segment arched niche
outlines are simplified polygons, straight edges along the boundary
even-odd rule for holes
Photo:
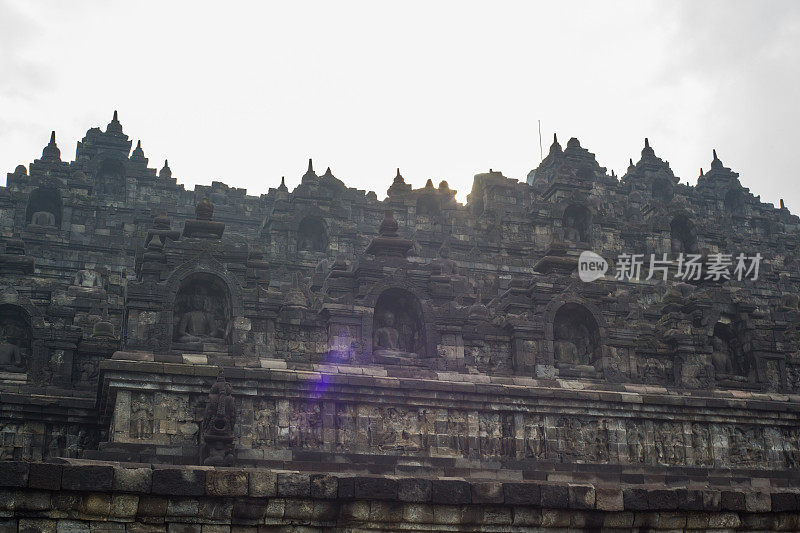
[[[116,195],[125,195],[125,183],[126,173],[124,165],[120,160],[114,159],[105,159],[100,166],[97,175],[98,189],[105,194]]]
[[[439,199],[433,194],[423,194],[418,199],[416,205],[416,214],[419,216],[435,217],[439,216],[441,209]]]
[[[745,201],[744,194],[741,189],[735,187],[728,190],[725,194],[723,203],[726,212],[733,215],[739,215],[744,214],[745,206]]]
[[[306,216],[300,222],[298,226],[297,251],[322,252],[326,252],[329,244],[327,231],[324,222],[320,217],[314,216]]]
[[[230,333],[232,317],[231,298],[227,285],[220,277],[209,273],[194,273],[183,279],[175,296],[173,310],[173,331],[172,338],[173,342],[185,344],[197,343],[230,344]]]
[[[587,207],[581,204],[570,204],[564,210],[562,218],[562,225],[564,233],[564,240],[572,242],[590,242],[591,218],[592,220],[591,212]]]
[[[31,355],[32,328],[28,314],[21,306],[10,304],[1,304],[0,309],[0,369],[13,372],[25,372]]]
[[[671,201],[674,195],[674,185],[670,180],[663,178],[658,178],[653,181],[651,191],[653,198],[663,203],[667,203]]]
[[[698,247],[695,226],[686,215],[677,215],[670,221],[670,237],[671,253],[676,254],[684,253],[687,254],[694,254],[698,253]]]
[[[721,316],[714,326],[711,338],[712,350],[711,360],[717,380],[745,381],[751,371],[750,364],[745,356],[743,343],[735,322],[729,318]]]
[[[418,298],[409,291],[396,287],[384,290],[378,297],[374,307],[373,320],[373,352],[377,354],[383,353],[390,354],[404,354],[424,357],[426,353],[426,339],[422,307]]]
[[[26,211],[26,220],[28,224],[46,227],[60,227],[62,219],[62,199],[58,190],[52,187],[41,187],[34,190],[30,195]]]
[[[555,313],[552,324],[553,353],[555,366],[562,368],[576,366],[591,366],[601,357],[601,337],[600,326],[591,312],[584,306],[575,302],[567,302],[559,307]]]

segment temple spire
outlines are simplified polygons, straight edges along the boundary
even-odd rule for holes
[[[118,113],[115,109],[111,122],[108,124],[106,132],[109,133],[122,133],[122,128],[121,124],[118,119]]]
[[[645,148],[650,148],[649,141],[650,140],[646,137],[644,141],[645,141]]]
[[[311,158],[309,158],[308,167],[307,172],[311,173],[315,172],[313,170],[313,163]]]
[[[280,185],[279,185],[278,189],[279,191],[288,192],[288,188],[285,183],[285,176],[282,176]]]
[[[159,173],[159,177],[163,179],[167,179],[171,178],[172,174],[171,170],[168,164],[168,160],[165,159],[164,165],[162,169],[161,169]]]
[[[55,131],[52,131],[48,145],[43,149],[42,156],[42,160],[60,161],[60,150],[57,146],[56,141]]]

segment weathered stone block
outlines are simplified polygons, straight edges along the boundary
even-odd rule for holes
[[[740,491],[731,491],[727,490],[725,491],[721,491],[720,504],[720,509],[724,511],[746,511],[746,505],[745,494]]]
[[[492,503],[504,503],[503,484],[499,482],[477,482],[471,484],[471,500],[473,504]]]
[[[206,471],[197,469],[175,468],[155,468],[152,473],[152,488],[151,490],[153,494],[177,496],[200,496],[204,494],[206,489]]]
[[[595,505],[596,509],[604,511],[623,511],[625,508],[622,490],[614,487],[595,487]]]
[[[449,505],[468,504],[471,500],[471,490],[468,482],[457,480],[432,480],[431,485],[431,501],[435,504],[444,504]]]
[[[408,502],[427,502],[431,501],[431,480],[418,478],[402,478],[398,480],[398,500]]]
[[[112,466],[80,465],[82,466],[64,465],[62,472],[62,489],[66,490],[85,491],[110,491],[113,486],[113,482],[114,472]]]
[[[141,496],[138,503],[137,514],[138,516],[147,517],[165,517],[168,505],[168,501],[165,497],[148,496]]]
[[[277,477],[277,495],[281,497],[293,497],[308,498],[310,495],[310,475],[302,473],[279,473]]]
[[[747,512],[769,512],[771,509],[771,498],[769,493],[763,492],[755,491],[745,493],[745,504]]]
[[[86,514],[102,517],[109,517],[111,510],[111,495],[109,494],[91,493],[83,496],[82,509]]]
[[[395,500],[398,496],[398,484],[397,480],[386,478],[360,477],[354,478],[354,493],[356,499]]]
[[[624,509],[634,511],[644,511],[649,509],[649,503],[648,501],[649,497],[647,489],[627,488],[623,490]]]
[[[541,504],[543,508],[560,509],[564,509],[568,508],[569,502],[569,495],[568,486],[564,485],[553,485],[543,484],[541,487]]]
[[[532,483],[503,483],[503,492],[505,505],[526,505],[539,506],[541,503],[541,489],[540,485]]]
[[[4,461],[0,463],[0,487],[17,487],[21,488],[27,486],[29,473],[29,464],[27,463],[16,461]]]
[[[277,493],[277,475],[274,471],[262,470],[248,470],[249,489],[248,492],[250,496],[257,497],[274,497]]]
[[[49,463],[31,463],[29,471],[28,486],[31,488],[58,491],[61,487],[62,465]]]
[[[569,508],[574,509],[594,509],[596,496],[594,487],[590,485],[569,485]]]
[[[335,476],[329,475],[316,474],[311,476],[310,482],[311,494],[311,498],[328,499],[336,499],[338,492],[338,480]]]
[[[206,494],[210,496],[225,496],[229,497],[240,496],[244,496],[248,494],[248,481],[247,474],[242,471],[224,470],[216,469],[207,472],[206,477]]]
[[[114,474],[113,487],[115,491],[138,493],[145,494],[151,492],[152,482],[152,468],[128,468],[120,466],[114,466]]]
[[[788,492],[775,492],[771,494],[771,510],[774,512],[796,512],[800,511],[800,494]]]

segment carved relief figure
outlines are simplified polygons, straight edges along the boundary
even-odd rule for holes
[[[632,422],[626,423],[626,433],[628,448],[629,461],[632,463],[643,463],[648,462],[648,458],[646,450],[646,435],[642,423]]]
[[[221,282],[210,276],[197,275],[182,287],[176,298],[173,339],[179,342],[189,343],[193,342],[222,343],[226,341],[229,316],[227,293],[223,288]]]
[[[376,304],[373,331],[373,346],[377,353],[385,352],[422,355],[424,346],[420,304],[412,294],[401,289],[390,289],[381,294]]]
[[[692,424],[692,447],[694,455],[694,464],[699,465],[709,465],[713,463],[713,456],[711,444],[710,433],[708,428],[698,424]]]
[[[100,274],[93,270],[88,270],[84,269],[77,272],[73,280],[73,285],[78,287],[87,288],[102,288],[102,278]]]
[[[218,466],[232,466],[234,462],[233,447],[233,437],[237,414],[235,401],[232,392],[232,386],[226,380],[221,371],[215,383],[211,388],[205,410],[201,430],[203,444],[201,455],[203,465]]]

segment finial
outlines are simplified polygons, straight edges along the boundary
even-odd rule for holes
[[[633,158],[629,158],[629,166],[634,166],[632,159]]]
[[[281,182],[280,186],[282,187],[286,187],[285,182],[285,176],[282,176],[281,181]]]
[[[430,189],[434,188],[433,184],[431,179],[429,178],[426,183],[425,186],[426,189]]]
[[[718,160],[717,154],[715,149],[713,149],[712,152],[713,156],[713,160]]]
[[[313,172],[313,165],[311,157],[310,159],[309,157],[308,168],[307,172]]]
[[[784,199],[781,198],[780,201],[780,207],[781,209],[785,209]]]
[[[399,167],[398,166],[396,173],[396,178],[400,178],[402,177],[400,171]]]
[[[56,144],[56,142],[55,131],[52,131],[49,143],[52,144]]]
[[[703,177],[704,176],[704,172],[701,166],[700,171],[700,177]]]
[[[325,173],[326,176],[332,176],[332,173],[330,167],[328,166]]]
[[[553,140],[553,144],[557,144],[558,143],[557,136],[557,135],[554,131]]]
[[[60,151],[56,143],[55,131],[52,131],[51,134],[49,144],[45,146],[42,152],[42,158],[46,160],[57,161],[55,160],[60,160]]]
[[[612,168],[611,176],[614,177],[616,177],[615,172]]]
[[[645,148],[649,148],[650,147],[648,138],[646,136],[645,141]]]
[[[113,115],[112,121],[118,121],[118,114],[117,110],[114,110]]]
[[[136,149],[141,149],[141,140],[137,140],[137,144]]]

